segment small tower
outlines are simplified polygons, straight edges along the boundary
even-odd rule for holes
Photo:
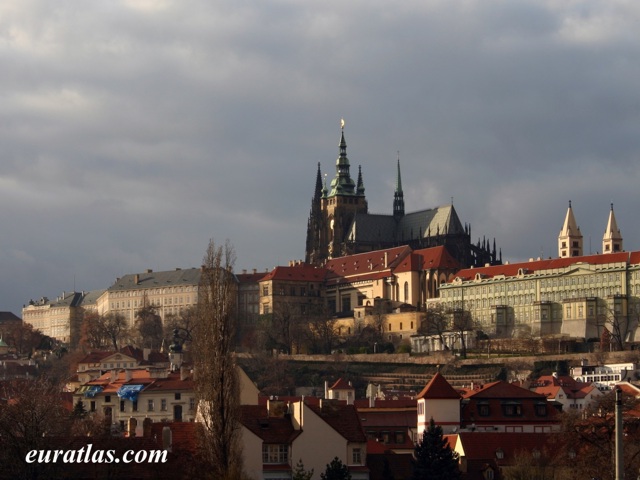
[[[613,203],[612,202],[607,225],[603,238],[602,249],[602,253],[610,253],[621,252],[623,249],[623,240],[615,218],[613,207]]]
[[[576,223],[571,204],[569,200],[569,205],[563,226],[558,237],[558,252],[560,258],[574,257],[583,256],[583,237],[579,228]]]
[[[394,193],[393,210],[393,215],[396,220],[398,220],[404,216],[405,212],[405,208],[403,194],[401,179],[401,174],[399,157],[399,153],[398,151],[397,167],[397,171],[396,188]]]

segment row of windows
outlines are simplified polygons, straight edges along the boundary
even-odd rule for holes
[[[112,292],[108,295],[113,298],[134,297],[150,295],[155,295],[168,294],[189,292],[193,291],[197,291],[197,286],[182,286],[180,287],[174,287],[160,288],[144,290],[138,290],[118,292]]]
[[[597,274],[548,279],[543,279],[539,280],[541,289],[593,284],[610,283],[618,282],[620,279],[620,273],[609,273],[607,274]],[[465,287],[465,294],[469,296],[475,296],[490,294],[496,294],[519,291],[534,290],[536,281],[531,280],[525,281],[513,281],[504,280],[503,282],[490,285],[486,285],[474,287]],[[455,296],[454,292],[447,292],[448,289],[456,290],[460,288],[443,286],[443,296]],[[632,277],[640,280],[640,272],[635,272]]]
[[[147,411],[151,412],[155,411],[155,399],[147,399]],[[167,411],[167,398],[162,398],[159,405],[160,411]],[[125,412],[126,410],[127,401],[123,400],[119,400],[119,408],[120,412]],[[195,410],[195,397],[189,397],[189,410]],[[136,401],[131,402],[131,412],[137,412],[139,407],[138,402]],[[90,403],[90,412],[96,412],[96,401],[92,400]],[[111,395],[105,395],[104,399],[104,403],[107,404],[111,403],[112,397]],[[181,393],[174,393],[174,400],[179,401],[181,400]]]
[[[184,297],[170,297],[162,299],[156,298],[148,299],[147,302],[152,305],[158,306],[165,305],[173,305],[190,304],[192,299],[191,295]],[[144,303],[144,300],[134,300],[133,303],[130,301],[115,302],[111,301],[111,309],[129,308],[134,307],[132,308],[143,307]]]

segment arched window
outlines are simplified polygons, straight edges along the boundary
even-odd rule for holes
[[[409,287],[408,282],[405,282],[404,285],[404,302],[407,303],[409,302]]]

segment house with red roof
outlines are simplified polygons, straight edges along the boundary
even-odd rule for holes
[[[486,384],[476,389],[470,389],[462,392],[462,396],[460,412],[460,429],[481,432],[532,433],[546,433],[559,431],[561,427],[559,412],[549,404],[546,396],[504,381],[497,381]]]
[[[603,394],[594,384],[585,382],[579,382],[568,376],[561,376],[555,375],[549,375],[541,376],[531,384],[529,388],[536,393],[544,395],[551,404],[558,406],[561,411],[576,410],[580,411],[589,407],[599,397]]]
[[[543,476],[554,472],[544,472],[544,465],[548,465],[550,459],[559,460],[568,464],[570,460],[568,452],[558,451],[556,434],[550,433],[518,433],[474,432],[467,431],[445,436],[450,446],[459,456],[460,469],[465,480],[497,480],[502,478],[517,466],[521,457],[529,457],[540,462],[540,470],[536,472],[529,472],[539,475],[531,478],[556,478]],[[557,463],[555,467],[557,473]]]
[[[446,381],[445,377],[438,372],[432,378],[429,382],[417,396],[417,432],[419,438],[428,427],[432,418],[443,430],[444,433],[448,433],[453,432],[460,428],[461,419],[460,412],[461,395]]]
[[[142,422],[148,418],[154,422],[171,421],[194,421],[196,413],[196,403],[193,380],[190,371],[183,367],[180,372],[171,373],[166,369],[160,368],[112,370],[84,384],[74,392],[74,405],[78,402],[82,402],[88,412],[103,416],[115,428],[126,432],[131,436],[142,435]]]
[[[353,480],[369,480],[369,471],[366,465],[367,447],[367,440],[357,411],[353,405],[347,405],[337,400],[321,400],[318,404],[302,401],[286,404],[280,400],[270,400],[267,405],[241,406],[241,415],[243,455],[244,468],[251,478],[289,478],[294,467],[301,459],[306,470],[314,469],[316,479],[325,469],[327,464],[337,456],[348,468]]]
[[[355,399],[355,389],[350,381],[347,381],[340,377],[332,386],[328,387],[327,392],[326,398],[331,399],[340,400],[344,400],[348,404],[353,404]]]

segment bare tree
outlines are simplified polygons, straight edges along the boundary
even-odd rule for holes
[[[119,348],[119,344],[128,337],[129,333],[128,324],[126,319],[122,314],[110,312],[103,316],[102,319],[105,335],[113,348],[117,351]]]
[[[172,314],[168,315],[165,319],[164,334],[164,339],[172,339],[174,335],[174,331],[178,329],[178,336],[187,350],[193,341],[193,335],[197,320],[197,309],[194,307],[189,307],[182,310],[178,315]]]
[[[202,458],[209,467],[208,472],[210,478],[228,480],[240,478],[242,471],[241,463],[242,459],[238,425],[239,413],[239,383],[232,348],[235,331],[235,312],[237,287],[232,271],[235,260],[235,252],[229,242],[222,246],[217,246],[211,239],[204,258],[199,289],[197,317],[194,339],[194,363],[196,374],[196,392],[199,403],[199,415],[202,421],[202,428],[199,445]]]
[[[42,378],[37,380],[16,379],[3,383],[0,389],[0,463],[0,478],[32,479],[43,478],[57,478],[59,466],[49,463],[28,463],[24,461],[26,454],[34,450],[46,450],[61,446],[68,437],[69,416],[63,406],[61,391],[59,387]]]
[[[82,314],[82,321],[80,327],[80,337],[78,345],[79,350],[86,351],[105,348],[109,341],[104,328],[104,318],[97,312],[84,310]]]
[[[20,322],[8,327],[4,334],[3,340],[7,343],[7,345],[15,349],[18,354],[30,356],[33,351],[39,347],[44,337],[41,331],[33,328],[33,326],[27,323]]]
[[[307,333],[307,339],[310,352],[317,353],[330,354],[338,342],[338,332],[336,328],[337,319],[324,315],[314,315],[309,317],[306,333]]]
[[[596,320],[598,328],[602,333],[606,329],[611,350],[616,351],[623,351],[630,331],[630,326],[629,317],[622,312],[617,310],[617,307],[612,308],[606,307],[597,315]]]
[[[162,342],[164,332],[161,318],[157,313],[157,307],[147,302],[145,296],[143,300],[143,305],[135,314],[136,319],[134,326],[138,345],[143,348],[159,348]]]
[[[426,310],[424,317],[418,330],[419,333],[425,335],[437,335],[444,350],[449,350],[450,348],[446,343],[445,337],[444,333],[450,331],[451,320],[446,308],[441,304],[435,304]]]
[[[461,343],[461,354],[463,358],[467,359],[467,343],[466,341],[468,332],[473,332],[477,325],[469,311],[459,309],[451,312],[452,319],[451,324],[451,330],[457,333]]]

